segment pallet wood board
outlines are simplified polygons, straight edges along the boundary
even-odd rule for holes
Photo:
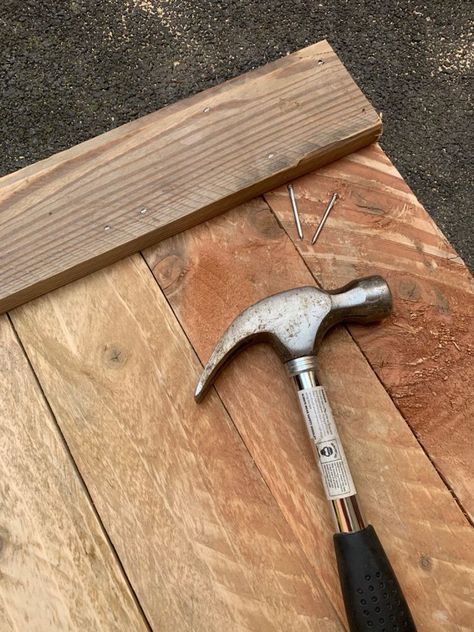
[[[144,632],[148,629],[127,585],[121,569],[99,523],[75,468],[7,317],[0,318],[0,545],[0,628],[2,632],[91,630]]]
[[[201,407],[195,404],[192,392],[200,370],[199,362],[145,262],[136,255],[13,311],[13,321],[96,507],[152,628],[161,632],[214,632],[231,631],[278,632],[282,630],[334,632],[345,629],[279,508],[215,393]]]
[[[474,617],[474,536],[465,514],[472,513],[472,409],[464,387],[472,381],[472,277],[378,146],[373,145],[294,182],[307,239],[333,189],[341,196],[315,249],[295,239],[287,189],[279,189],[154,246],[138,254],[11,312],[23,351],[6,318],[0,318],[0,379],[1,471],[0,540],[0,630],[39,629],[146,629],[146,623],[122,575],[124,570],[152,629],[195,631],[346,630],[332,547],[332,522],[292,386],[274,354],[264,346],[248,349],[229,366],[206,401],[197,407],[191,396],[202,362],[227,324],[243,307],[272,292],[317,281],[330,288],[355,277],[376,272],[388,277],[395,295],[395,314],[381,326],[340,328],[329,335],[320,354],[320,378],[328,390],[366,516],[379,533],[410,602],[419,631],[471,630]],[[45,215],[48,201],[81,203],[80,188],[87,182],[84,201],[105,199],[123,175],[129,156],[148,184],[156,157],[146,154],[159,143],[160,112],[109,134],[2,180],[12,196],[0,212],[0,221],[27,215],[28,199]],[[290,68],[317,58],[307,51],[230,83],[237,92],[260,81],[293,81]],[[183,132],[187,109],[178,104],[171,109],[170,136]],[[214,89],[210,113],[226,113],[227,88]],[[95,516],[76,465],[122,565],[115,558]],[[120,190],[126,206],[135,194],[125,183]],[[156,179],[146,195],[165,194]],[[197,95],[185,107],[198,108],[204,95]],[[196,158],[201,138],[190,141]],[[55,419],[68,444],[64,447]],[[0,250],[0,270],[6,258]]]
[[[474,607],[470,598],[474,590],[474,533],[446,487],[355,343],[342,329],[328,336],[320,355],[322,383],[326,386],[353,471],[363,510],[380,534],[409,601],[419,630],[449,629],[469,630],[474,616]],[[219,337],[232,318],[251,303],[271,293],[315,281],[265,203],[255,201],[149,249],[144,255],[201,361],[205,362]],[[271,351],[262,346],[246,350],[229,365],[216,383],[216,390],[312,565],[323,582],[327,594],[342,618],[343,613],[332,547],[332,522],[294,393],[285,371]],[[371,328],[383,335],[384,325]]]
[[[394,296],[394,313],[382,329],[351,326],[351,333],[406,420],[467,513],[474,519],[474,490],[472,470],[474,459],[474,401],[467,390],[474,382],[474,331],[472,325],[474,306],[474,282],[471,274],[379,146],[375,144],[294,182],[306,238],[302,243],[296,238],[286,187],[267,194],[266,199],[316,278],[326,287],[337,287],[356,277],[378,272],[387,278]],[[309,239],[327,201],[335,190],[339,193],[339,198],[315,247],[311,246]]]
[[[381,134],[381,121],[327,42],[323,41],[242,76],[163,109],[1,179],[0,184],[0,312],[5,311],[219,213],[293,178],[372,142]]]

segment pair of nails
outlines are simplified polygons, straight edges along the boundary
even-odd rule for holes
[[[303,238],[303,233],[297,205],[295,193],[292,184],[287,185],[291,204],[298,236],[301,241]],[[334,192],[327,206],[312,238],[311,243],[313,245],[315,244],[321,232],[338,196]]]

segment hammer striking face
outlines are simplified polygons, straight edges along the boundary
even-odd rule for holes
[[[351,632],[371,632],[395,630],[415,631],[415,626],[397,579],[373,527],[365,524],[358,504],[355,486],[324,389],[317,381],[315,355],[326,332],[334,325],[343,321],[356,321],[366,323],[382,319],[391,312],[392,300],[388,285],[379,275],[355,281],[338,290],[326,291],[313,287],[302,287],[275,294],[252,305],[237,316],[222,336],[204,369],[195,391],[195,400],[200,401],[224,365],[243,347],[251,343],[264,342],[270,344],[285,364],[297,388],[298,398],[327,496],[335,519],[337,531],[334,538],[340,581]]]

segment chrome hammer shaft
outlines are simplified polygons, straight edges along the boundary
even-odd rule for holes
[[[319,384],[316,374],[316,356],[308,356],[287,362],[287,369],[294,382],[298,394],[303,416],[305,420],[316,461],[319,466],[327,498],[330,501],[337,531],[341,533],[348,533],[358,531],[366,527],[358,505],[356,491],[340,438],[323,388]],[[322,418],[322,424],[317,422]]]

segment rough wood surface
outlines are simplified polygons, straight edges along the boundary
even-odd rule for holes
[[[355,277],[380,271],[389,281],[394,297],[394,314],[382,328],[351,327],[352,334],[401,412],[466,511],[474,518],[473,464],[474,460],[474,399],[471,392],[474,379],[474,283],[469,271],[415,197],[390,161],[378,145],[373,145],[295,182],[302,222],[306,229],[304,243],[295,239],[295,245],[318,280],[327,288],[340,286]],[[286,189],[281,188],[265,197],[290,236],[294,239],[294,226]],[[316,245],[310,246],[312,230],[333,190],[340,196]]]
[[[104,535],[79,478],[21,348],[6,317],[0,317],[0,628],[1,632],[102,631],[143,631],[147,628],[126,584],[118,563]]]
[[[474,534],[452,497],[365,359],[347,332],[341,329],[328,336],[320,355],[320,378],[327,387],[366,515],[379,532],[405,591],[420,631],[447,630],[470,630],[474,616]],[[145,255],[180,322],[201,359],[205,361],[225,327],[247,305],[273,292],[314,282],[304,263],[264,203],[255,201],[149,249]],[[294,393],[283,368],[269,349],[261,346],[246,350],[229,365],[217,383],[217,391],[263,476],[341,616],[342,609],[332,547],[333,526]],[[382,338],[385,324],[372,329]]]
[[[283,631],[337,631],[343,627],[277,505],[261,477],[217,396],[213,393],[201,407],[193,401],[193,391],[201,366],[144,260],[137,255],[15,310],[13,320],[99,513],[152,627],[161,632]]]
[[[273,63],[126,125],[0,180],[0,313],[232,207],[288,180],[374,141],[380,134],[382,123],[327,42],[320,42]]]

